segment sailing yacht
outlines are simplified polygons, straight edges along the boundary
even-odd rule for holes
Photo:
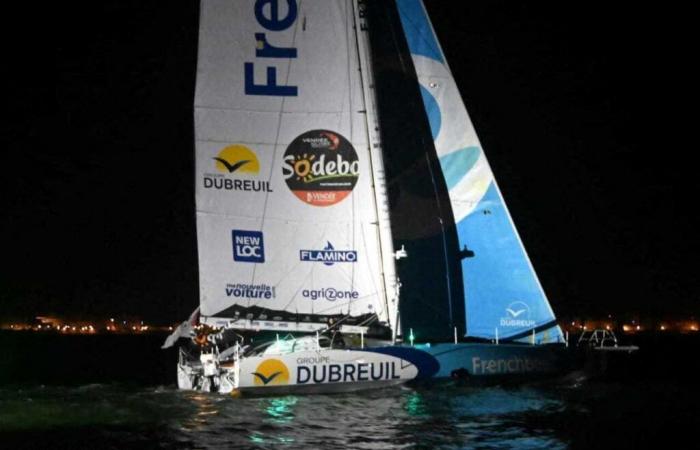
[[[199,310],[166,341],[168,347],[184,336],[178,367],[179,388],[224,392],[333,392],[363,389],[429,378],[534,375],[560,370],[566,357],[564,337],[512,221],[421,0],[202,0],[195,103],[196,203],[200,293]]]
[[[399,286],[394,265],[401,252],[394,252],[376,114],[370,78],[368,39],[364,24],[362,3],[352,0],[265,1],[202,0],[195,102],[196,208],[200,295],[199,312],[180,327],[165,345],[172,345],[180,335],[189,339],[180,348],[178,383],[181,388],[225,392],[253,390],[266,393],[283,391],[324,392],[379,387],[434,375],[438,364],[432,356],[418,349],[393,345],[397,332]]]

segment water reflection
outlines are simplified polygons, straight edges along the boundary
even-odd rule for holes
[[[418,417],[427,415],[425,403],[421,392],[413,391],[405,396],[406,399],[404,407],[407,413],[411,416]]]
[[[262,404],[266,413],[270,416],[270,420],[276,423],[285,424],[294,421],[294,414],[293,409],[298,401],[298,397],[294,396],[287,396],[285,397],[273,398],[265,400]]]
[[[171,388],[153,390],[102,385],[97,389],[78,388],[37,390],[20,394],[7,392],[0,404],[6,407],[0,418],[20,423],[27,418],[17,412],[39,402],[45,408],[64,408],[61,421],[52,418],[51,426],[76,427],[88,425],[94,430],[104,425],[105,432],[100,439],[140,442],[147,440],[166,443],[163,448],[238,449],[261,448],[385,449],[400,448],[565,448],[565,437],[561,439],[561,417],[572,411],[564,395],[571,397],[572,392],[551,389],[486,387],[459,387],[448,385],[416,389],[402,387],[352,394],[232,398],[211,393],[184,392]],[[39,418],[37,405],[30,409]],[[92,420],[85,421],[88,410]]]
[[[258,444],[276,444],[289,445],[295,443],[295,437],[290,437],[288,433],[293,432],[292,423],[295,419],[294,408],[299,400],[297,396],[286,396],[284,397],[277,397],[260,399],[257,406],[262,413],[263,422],[270,425],[270,431],[266,433],[258,431],[249,434],[250,443]]]
[[[213,420],[212,416],[218,415],[219,411],[218,407],[216,403],[221,400],[220,397],[210,394],[194,392],[188,392],[187,395],[189,401],[195,406],[195,410],[183,424],[183,428],[189,430],[202,430]]]

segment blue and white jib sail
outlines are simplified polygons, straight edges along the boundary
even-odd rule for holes
[[[358,13],[353,0],[202,0],[195,105],[196,201],[201,316],[203,322],[240,328],[311,331],[321,328],[331,318],[358,318],[358,326],[367,318],[390,323],[393,303],[392,266],[381,254],[392,255],[391,239],[379,239],[387,229],[377,208],[377,163],[373,165],[355,25]]]
[[[416,71],[422,97],[443,175],[447,186],[460,246],[473,251],[476,256],[461,260],[464,286],[467,336],[490,339],[498,338],[531,342],[534,329],[536,343],[562,342],[562,333],[555,320],[555,316],[512,221],[476,134],[421,0],[396,0],[401,22]]]

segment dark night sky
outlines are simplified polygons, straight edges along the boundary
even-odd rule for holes
[[[425,1],[446,56],[519,231],[558,315],[616,312],[698,314],[698,277],[693,263],[698,253],[694,163],[690,160],[696,141],[680,137],[692,127],[694,95],[690,90],[692,51],[686,11],[655,10],[650,6],[610,6],[607,2],[445,1]],[[5,151],[2,238],[3,269],[0,274],[1,318],[45,314],[101,316],[127,314],[168,321],[183,320],[198,302],[194,214],[192,103],[196,57],[198,3],[194,1],[113,1],[63,3],[35,32],[6,31],[5,84],[6,112],[12,117],[3,124]]]

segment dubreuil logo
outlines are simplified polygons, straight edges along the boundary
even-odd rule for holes
[[[256,371],[251,374],[254,376],[254,385],[258,386],[277,385],[285,385],[289,383],[289,371],[286,365],[279,359],[266,359],[257,366]]]
[[[521,301],[516,301],[509,304],[505,311],[506,311],[506,316],[500,318],[500,325],[504,327],[530,327],[534,325],[535,321],[530,319],[530,310],[527,304]]]
[[[217,156],[211,159],[216,162],[213,165],[218,173],[205,173],[203,179],[205,189],[212,189],[232,191],[259,192],[272,192],[269,181],[263,181],[250,178],[258,175],[260,170],[260,165],[256,153],[249,148],[243,145],[232,145],[224,148],[219,152]]]
[[[342,136],[334,132],[326,130],[312,130],[302,134],[292,141],[285,152],[283,160],[283,176],[287,185],[294,195],[304,202],[316,206],[329,206],[340,202],[352,192],[359,176],[359,162],[357,154],[349,141]]]
[[[300,250],[300,261],[321,262],[326,265],[331,266],[335,263],[344,262],[349,262],[353,263],[357,261],[357,252],[353,250],[335,250],[333,246],[330,242],[327,242],[327,246],[320,250]]]
[[[233,257],[234,261],[254,263],[264,263],[265,261],[263,233],[259,231],[241,230],[232,230]]]

